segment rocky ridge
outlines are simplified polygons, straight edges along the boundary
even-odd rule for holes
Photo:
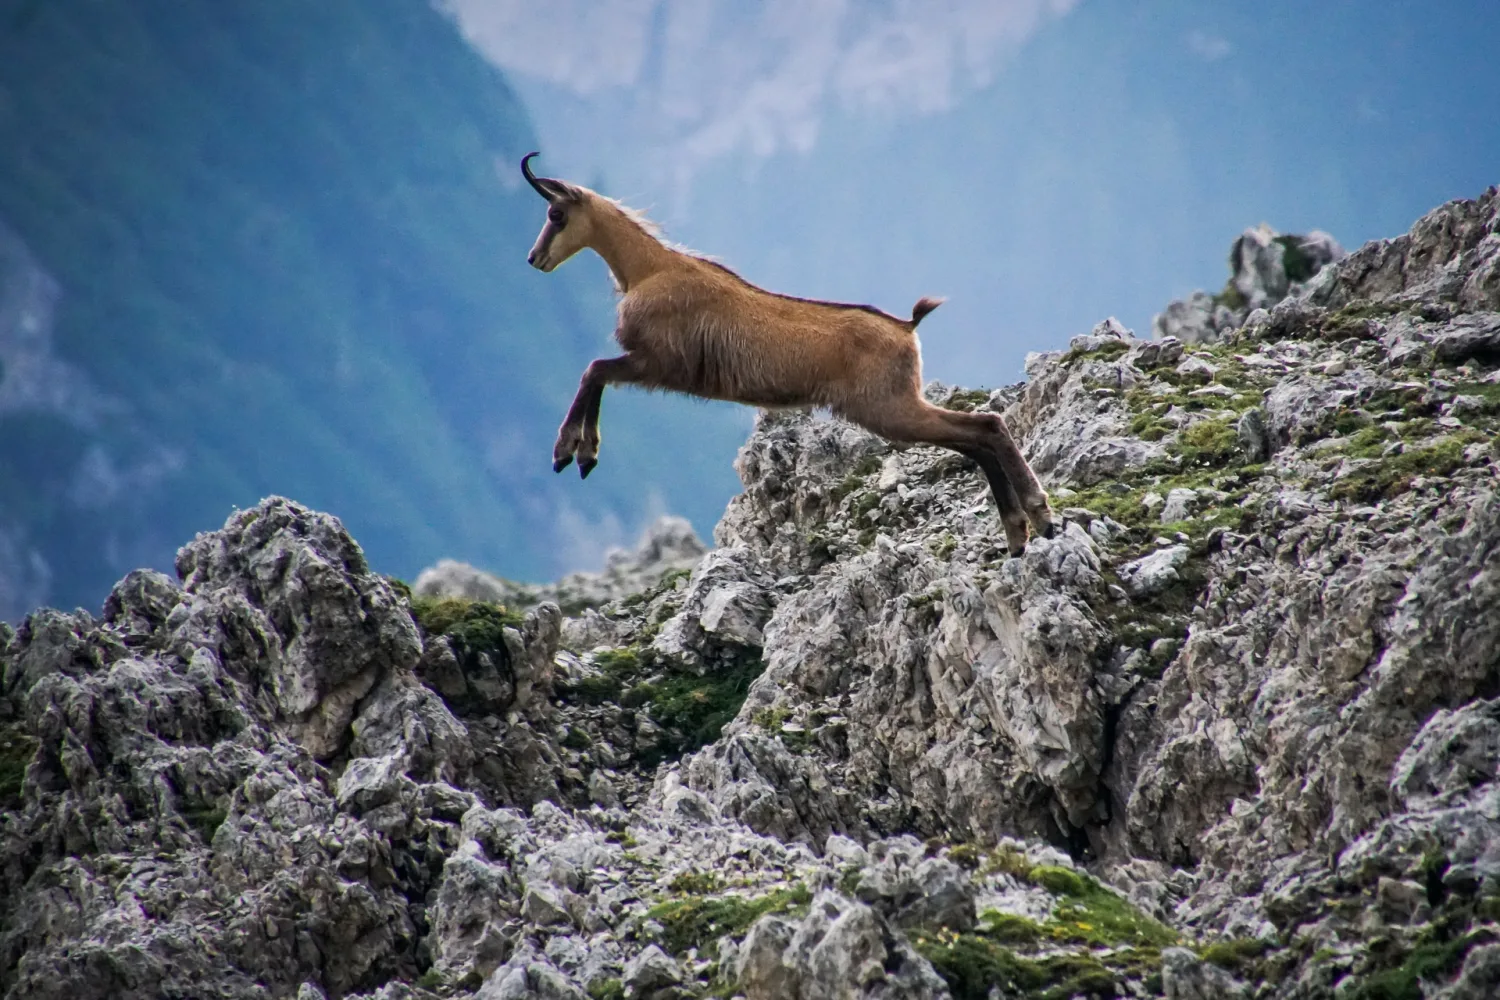
[[[568,574],[552,584],[527,584],[500,577],[457,560],[445,559],[423,571],[412,584],[414,594],[433,597],[445,596],[498,603],[517,608],[530,608],[545,602],[556,603],[565,614],[573,614],[639,593],[658,585],[667,574],[688,572],[708,550],[684,517],[662,516],[649,526],[633,550],[614,548],[605,554],[605,567],[597,572],[581,571]]]
[[[120,581],[99,615],[37,611],[15,633],[0,624],[0,992],[6,997],[143,997],[822,998],[1493,996],[1500,976],[1500,195],[1495,188],[1337,260],[1202,341],[1136,339],[1113,321],[1029,362],[1027,383],[990,392],[928,387],[943,406],[1002,410],[1055,499],[1065,530],[1009,560],[982,478],[965,460],[927,448],[898,449],[847,424],[803,414],[763,415],[736,463],[745,486],[688,572],[657,573],[643,588],[562,613],[553,599],[526,610],[378,576],[336,519],[272,497],[181,549],[177,579],[140,571]]]
[[[1184,343],[1211,343],[1242,327],[1251,310],[1270,307],[1285,298],[1302,295],[1306,283],[1327,265],[1346,256],[1343,247],[1328,234],[1318,230],[1306,235],[1281,234],[1264,223],[1246,230],[1233,242],[1228,258],[1230,277],[1219,293],[1210,294],[1199,289],[1186,299],[1174,301],[1152,320],[1154,338],[1174,337]]]

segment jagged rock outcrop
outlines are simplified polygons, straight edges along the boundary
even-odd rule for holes
[[[1009,559],[982,476],[964,460],[927,448],[896,448],[841,421],[765,413],[737,460],[743,483],[706,554],[566,614],[545,600],[527,611],[380,578],[336,519],[273,497],[182,548],[176,580],[143,570],[120,581],[98,617],[38,610],[0,642],[0,997],[619,998],[1359,997],[1489,997],[1500,978],[1500,365],[1493,351],[1497,192],[1439,209],[1405,235],[1330,262],[1303,288],[1249,311],[1215,342],[1136,338],[1113,320],[1028,363],[1029,382],[987,393],[928,386],[941,406],[1002,410],[1051,491],[1064,530]],[[1241,256],[1273,251],[1244,237]]]
[[[1492,187],[1475,200],[1454,200],[1425,215],[1407,234],[1366,244],[1335,268],[1308,283],[1307,299],[1314,304],[1335,309],[1360,300],[1401,302],[1441,311],[1445,305],[1453,312],[1500,312],[1500,188]]]
[[[448,558],[421,572],[413,585],[414,593],[426,596],[446,596],[495,602],[517,607],[532,607],[547,601],[555,604],[571,615],[655,587],[665,575],[691,569],[708,550],[685,518],[663,515],[648,527],[633,550],[613,549],[606,553],[604,570],[597,572],[574,572],[551,584],[525,584],[505,579]]]
[[[1199,290],[1184,300],[1175,300],[1153,318],[1153,334],[1159,338],[1174,338],[1185,343],[1213,343],[1243,325],[1247,316],[1256,309],[1268,309],[1291,295],[1295,295],[1328,265],[1345,257],[1345,251],[1333,237],[1319,230],[1306,235],[1280,234],[1264,223],[1246,230],[1232,244],[1228,260],[1230,277],[1222,291],[1213,295]]]

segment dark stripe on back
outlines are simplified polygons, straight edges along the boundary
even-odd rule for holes
[[[905,325],[910,325],[909,321],[900,318],[871,305],[839,302],[800,297],[771,291],[748,281],[728,267],[718,262],[694,255],[694,259],[718,269],[750,289],[775,298],[796,302],[842,309],[863,311]]]

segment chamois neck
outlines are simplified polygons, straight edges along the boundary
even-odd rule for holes
[[[594,230],[590,244],[609,267],[622,294],[647,278],[670,265],[671,250],[639,223],[616,205],[599,198],[595,215]]]

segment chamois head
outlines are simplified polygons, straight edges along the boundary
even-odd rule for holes
[[[587,207],[588,191],[561,180],[535,177],[529,166],[529,160],[540,154],[533,152],[522,158],[521,171],[528,182],[548,203],[546,221],[528,257],[528,263],[544,272],[549,272],[584,248],[589,245],[593,221]]]

